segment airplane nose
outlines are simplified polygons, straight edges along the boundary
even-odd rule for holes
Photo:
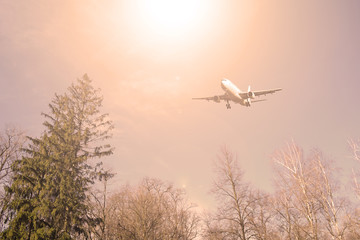
[[[224,91],[226,89],[225,84],[225,80],[224,78],[221,82],[221,87]]]
[[[226,84],[227,80],[228,79],[222,79],[221,82],[221,86],[224,86]]]

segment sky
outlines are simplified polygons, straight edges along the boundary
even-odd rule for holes
[[[13,124],[32,136],[39,136],[43,130],[41,112],[49,112],[48,106],[55,93],[64,93],[69,85],[86,72],[104,96],[102,112],[109,114],[115,125],[111,142],[115,149],[114,155],[102,160],[116,174],[111,184],[115,190],[120,184],[136,183],[144,177],[156,177],[186,189],[192,201],[204,207],[211,206],[213,197],[208,192],[215,177],[214,164],[223,145],[235,153],[245,174],[245,179],[259,189],[271,192],[273,173],[270,160],[274,153],[292,139],[308,152],[313,148],[319,148],[338,165],[346,169],[353,163],[347,141],[359,138],[360,68],[360,2],[356,0],[337,1],[333,0],[305,1],[177,0],[170,1],[160,0],[104,0],[51,1],[45,0],[0,0],[0,129]],[[193,101],[191,97],[205,97],[223,94],[219,82],[226,77],[245,91],[250,84],[253,91],[282,87],[281,92],[266,97],[268,101],[255,103],[249,108],[233,103],[231,110],[226,109],[225,103]]]

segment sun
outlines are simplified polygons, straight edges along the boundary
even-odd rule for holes
[[[159,34],[164,35],[179,35],[184,34],[192,30],[198,25],[201,20],[202,13],[205,6],[204,0],[137,0],[137,6],[144,21],[147,27],[152,31]]]

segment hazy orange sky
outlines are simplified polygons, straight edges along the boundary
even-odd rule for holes
[[[103,162],[117,174],[113,182],[114,187],[127,182],[134,183],[146,176],[167,180],[187,189],[192,201],[205,206],[212,200],[208,193],[214,176],[213,163],[222,145],[226,145],[237,155],[248,180],[261,189],[272,189],[271,154],[292,138],[307,150],[317,146],[336,162],[346,168],[351,162],[347,139],[360,137],[359,125],[360,81],[360,2],[356,0],[340,1],[330,0],[278,1],[202,0],[184,1],[144,0],[131,1],[119,0],[92,1],[86,0],[66,1],[29,0],[23,1],[0,0],[0,128],[12,124],[26,130],[28,135],[39,136],[43,130],[41,112],[48,112],[48,104],[56,93],[63,93],[74,80],[86,73],[93,79],[94,86],[101,88],[104,96],[103,111],[110,113],[116,128],[111,142],[116,149],[114,154]],[[267,97],[268,101],[254,104],[249,108],[233,104],[232,110],[227,110],[224,103],[192,101],[191,97],[204,97],[222,94],[219,81],[223,78],[228,78],[244,91],[249,84],[255,90],[281,87],[283,91]]]

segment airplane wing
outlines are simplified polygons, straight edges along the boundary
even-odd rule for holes
[[[225,94],[221,95],[219,95],[211,97],[195,98],[191,98],[194,100],[204,100],[211,101],[220,102],[220,100],[230,100],[228,96]]]
[[[259,96],[263,95],[272,94],[278,91],[280,91],[283,89],[279,88],[277,89],[265,90],[257,91],[253,91],[253,92],[255,96]]]

